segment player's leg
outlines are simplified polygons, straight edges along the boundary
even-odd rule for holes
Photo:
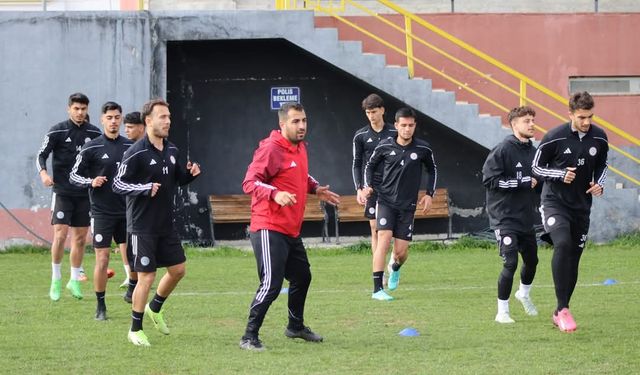
[[[392,291],[396,289],[399,283],[401,266],[407,261],[409,245],[412,239],[414,215],[414,211],[404,211],[396,210],[396,217],[393,232],[394,243],[391,258],[393,262],[390,261],[391,267],[388,283],[388,289]]]
[[[498,241],[499,253],[503,262],[503,266],[498,279],[498,289],[497,312],[495,321],[499,323],[514,323],[514,320],[510,317],[509,302],[510,292],[511,294],[514,275],[518,264],[518,246],[517,236],[513,233],[496,230],[496,240]]]
[[[125,273],[125,277],[123,281],[120,286],[120,289],[123,289],[128,288],[130,278],[131,270],[127,256],[127,254],[126,243],[124,247],[119,247],[119,252],[122,260],[123,266]]]
[[[68,197],[67,199],[72,211],[70,220],[71,248],[70,254],[72,274],[71,280],[85,281],[86,279],[82,265],[90,222],[90,202],[88,197]]]
[[[156,262],[155,255],[159,237],[151,235],[144,235],[133,233],[131,237],[134,268],[138,274],[138,282],[134,291],[132,299],[132,323],[128,335],[128,340],[135,345],[142,346],[150,346],[149,342],[143,330],[143,319],[148,295],[156,275]]]
[[[69,223],[69,214],[61,197],[53,192],[51,206],[51,222],[53,230],[53,239],[51,245],[51,260],[52,274],[50,290],[50,299],[54,301],[59,301],[61,294],[61,268],[64,252],[64,247],[68,233]]]
[[[302,241],[300,237],[296,238],[288,238],[290,249],[285,268],[285,279],[289,280],[288,305],[288,324],[285,330],[285,335],[290,338],[301,338],[306,341],[319,342],[323,340],[322,336],[315,333],[308,327],[304,325],[304,311],[307,294],[312,278],[307,254]]]
[[[573,278],[575,259],[574,260],[575,245],[571,233],[571,227],[570,220],[566,216],[558,214],[554,214],[546,217],[545,228],[553,243],[554,251],[552,258],[552,274],[554,282],[557,303],[557,307],[553,315],[553,322],[561,331],[570,332],[576,329],[575,322],[569,310],[569,293],[571,281]]]
[[[137,272],[135,272],[134,267],[134,257],[132,249],[132,245],[131,234],[127,233],[126,251],[128,264],[131,271],[129,275],[129,284],[128,282],[127,290],[123,296],[123,299],[128,303],[132,303],[133,292],[137,284],[138,280]]]
[[[520,285],[518,290],[515,294],[516,299],[520,301],[526,313],[531,316],[535,316],[538,314],[537,310],[530,297],[530,291],[536,272],[538,262],[536,237],[534,232],[523,234],[518,236],[519,247],[523,262],[520,274]]]
[[[589,216],[584,216],[580,217],[575,217],[572,223],[571,230],[571,234],[574,246],[574,250],[571,254],[570,261],[571,268],[568,291],[568,303],[569,303],[577,283],[579,270],[579,264],[588,236],[588,232],[590,221]]]
[[[240,348],[247,350],[265,350],[259,338],[259,331],[262,325],[267,312],[271,304],[278,296],[280,292],[284,278],[286,262],[289,254],[290,249],[289,244],[285,235],[280,233],[268,230],[258,230],[260,231],[250,233],[250,238],[256,260],[256,264],[258,275],[260,280],[260,284],[252,302],[249,311],[248,321],[243,335],[240,342]]]
[[[95,294],[97,301],[95,319],[98,320],[107,320],[106,309],[106,303],[105,299],[107,280],[107,270],[109,262],[110,251],[110,247],[104,247],[95,249],[96,260],[94,270],[93,281]]]

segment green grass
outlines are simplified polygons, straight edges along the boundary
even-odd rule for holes
[[[571,335],[554,330],[549,317],[555,303],[550,272],[551,249],[540,248],[540,263],[532,294],[541,315],[527,318],[515,298],[510,305],[516,324],[504,327],[493,322],[496,306],[496,281],[501,265],[495,246],[480,244],[473,248],[428,243],[412,245],[410,258],[403,270],[400,287],[392,294],[398,299],[390,303],[371,301],[370,258],[367,244],[335,250],[309,250],[314,278],[306,307],[306,323],[325,337],[325,343],[315,344],[286,339],[282,334],[286,323],[286,298],[283,294],[270,309],[260,335],[268,351],[262,353],[242,352],[237,346],[246,321],[247,309],[258,284],[253,254],[228,248],[212,251],[188,250],[187,276],[166,303],[166,316],[172,330],[171,336],[161,336],[146,318],[145,328],[153,347],[137,349],[125,340],[130,321],[130,305],[123,302],[117,287],[122,279],[122,265],[117,255],[111,257],[117,274],[109,283],[107,297],[109,322],[94,322],[95,299],[90,284],[84,284],[85,300],[76,302],[66,292],[58,303],[48,301],[50,259],[47,252],[25,249],[0,254],[0,373],[69,374],[171,374],[182,373],[205,374],[515,374],[635,374],[640,371],[638,318],[640,287],[638,268],[638,235],[603,246],[588,246],[582,259],[579,283],[571,303],[579,330]],[[397,332],[412,326],[422,334],[418,337],[401,337]],[[620,283],[610,286],[601,285],[606,278],[614,278]],[[84,268],[91,269],[94,257],[88,253]],[[64,277],[68,277],[68,260],[65,256]]]

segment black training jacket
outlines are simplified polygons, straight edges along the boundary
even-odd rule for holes
[[[140,234],[167,235],[173,231],[173,198],[176,185],[184,185],[195,179],[186,168],[178,163],[179,152],[177,147],[165,139],[163,143],[163,151],[158,150],[146,136],[133,144],[124,154],[123,159],[113,184],[113,190],[117,193],[127,195],[127,229],[129,233]],[[160,183],[161,185],[155,196],[151,197],[152,183]]]
[[[356,190],[364,188],[364,171],[366,164],[381,140],[389,138],[395,138],[397,135],[397,130],[390,124],[385,123],[380,132],[376,132],[369,124],[355,132],[353,140],[353,155],[352,174],[354,185]],[[372,182],[372,186],[377,186],[380,182],[382,178],[382,169],[380,166],[374,173]]]
[[[88,193],[86,188],[79,187],[71,184],[69,180],[69,175],[74,164],[77,155],[84,144],[101,135],[101,131],[95,126],[87,122],[78,126],[69,119],[52,126],[46,135],[37,156],[37,168],[38,172],[46,168],[46,162],[51,152],[53,152],[52,163],[53,192],[65,196],[75,196],[86,197]]]
[[[571,123],[566,123],[549,131],[543,138],[536,152],[533,162],[533,173],[545,181],[542,191],[541,202],[544,207],[553,207],[589,215],[592,202],[592,195],[585,193],[590,187],[590,182],[596,183],[604,187],[607,175],[607,168],[608,140],[605,132],[600,128],[592,124],[588,132],[581,139],[578,132],[572,130]],[[570,184],[562,183],[568,167],[576,167],[576,179]]]
[[[422,169],[424,164],[427,170],[427,178],[426,189],[429,196],[434,195],[437,177],[437,170],[432,150],[427,142],[414,137],[411,143],[405,146],[399,145],[395,138],[388,138],[381,141],[374,151],[365,168],[365,186],[372,186],[373,172],[382,163],[382,181],[376,188],[378,195],[378,201],[399,210],[415,210],[418,192],[422,178]]]
[[[531,141],[522,142],[513,135],[509,135],[490,152],[482,168],[483,178],[483,184],[486,189],[486,196],[487,208],[491,229],[510,230],[522,233],[532,232],[536,216],[535,208],[538,200],[536,189],[532,188],[532,163],[536,150]]]
[[[91,202],[91,211],[92,217],[124,217],[126,213],[125,197],[114,192],[112,188],[114,178],[121,163],[124,152],[134,143],[121,135],[113,140],[103,134],[84,145],[77,157],[69,177],[70,182],[76,186],[89,189],[89,195]],[[94,188],[90,186],[93,178],[104,175],[108,180],[100,187]]]

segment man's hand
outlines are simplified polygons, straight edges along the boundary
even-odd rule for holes
[[[576,175],[574,171],[576,170],[576,167],[567,167],[563,181],[566,184],[571,184],[574,179],[575,179]]]
[[[359,205],[365,205],[367,200],[367,196],[364,193],[364,189],[359,189],[357,190],[356,199]]]
[[[160,183],[153,183],[152,185],[151,192],[150,196],[153,197],[156,195],[161,185]]]
[[[104,184],[107,180],[106,176],[97,176],[91,181],[91,185],[93,188],[100,187]]]
[[[48,174],[46,170],[42,169],[41,171],[40,169],[40,177],[42,182],[45,187],[50,187],[54,185],[54,181],[53,180]]]
[[[373,192],[373,188],[369,187],[366,187],[362,189],[362,190],[364,197],[368,199],[371,195]]]
[[[321,201],[324,201],[334,206],[340,204],[340,199],[339,201],[340,196],[337,194],[329,190],[329,185],[325,185],[327,186],[318,186],[316,190],[316,194]]]
[[[586,192],[587,194],[591,194],[594,196],[600,196],[603,194],[603,190],[602,186],[593,182],[590,182],[590,186],[591,186]]]
[[[296,196],[297,195],[284,191],[278,191],[275,196],[274,198],[275,202],[281,205],[282,206],[289,206],[294,204],[297,203]]]
[[[532,189],[535,188],[536,184],[537,186],[537,181],[536,179],[532,177],[531,180],[531,187]]]
[[[192,176],[198,176],[201,172],[200,167],[198,163],[193,163],[190,161],[188,161],[186,167],[188,169]]]
[[[420,206],[424,206],[423,207],[422,211],[424,215],[425,214],[431,209],[432,203],[432,197],[428,194],[421,198],[421,199],[419,203]]]

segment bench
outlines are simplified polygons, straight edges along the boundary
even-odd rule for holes
[[[338,231],[339,223],[344,222],[368,221],[369,219],[364,216],[364,207],[357,202],[356,195],[343,196],[340,199],[341,203],[336,208],[336,243],[339,243],[339,235]],[[452,234],[452,227],[451,218],[449,210],[449,203],[448,192],[446,188],[437,188],[432,201],[432,207],[426,214],[422,212],[422,207],[416,207],[415,219],[444,218],[448,218],[448,237],[450,238]],[[417,203],[427,193],[424,189],[418,192],[418,198]]]
[[[212,227],[214,224],[237,223],[249,223],[251,216],[251,196],[244,194],[234,194],[230,195],[211,195],[209,199]],[[322,232],[321,234],[323,242],[330,242],[328,235],[328,215],[324,203],[314,194],[308,194],[306,202],[303,220],[315,222],[322,221]],[[212,238],[214,236],[212,229]],[[215,244],[215,237],[213,239]]]

